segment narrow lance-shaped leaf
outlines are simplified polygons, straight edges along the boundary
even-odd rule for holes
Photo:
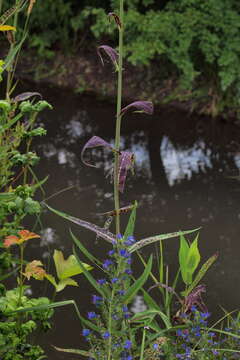
[[[13,100],[15,102],[25,101],[26,100],[34,96],[40,96],[38,97],[42,98],[42,95],[40,93],[36,92],[26,92],[22,93],[16,96]]]
[[[102,65],[104,65],[104,61],[101,53],[102,51],[109,57],[113,64],[117,69],[118,65],[118,54],[116,50],[111,47],[107,45],[102,45],[97,48],[97,52],[99,56],[102,63]]]
[[[216,253],[207,260],[202,266],[195,277],[192,283],[188,288],[187,290],[182,292],[183,297],[184,296],[188,296],[199,283],[204,276],[208,270],[217,259],[218,257],[218,253]]]
[[[129,219],[126,229],[124,233],[124,239],[126,240],[129,236],[133,236],[134,232],[136,217],[137,202],[135,200],[135,205],[134,203],[133,208],[130,216]]]
[[[188,272],[187,259],[189,251],[189,246],[187,241],[184,237],[182,233],[180,236],[180,240],[179,257],[179,261],[181,272],[182,278],[185,284],[187,284],[189,283],[188,278]]]
[[[150,256],[149,260],[145,269],[143,273],[133,284],[127,291],[125,295],[123,296],[122,301],[122,302],[127,304],[127,303],[131,302],[131,301],[137,293],[143,286],[144,284],[147,280],[151,271],[152,265],[152,256]]]
[[[119,184],[119,190],[122,194],[123,193],[125,185],[126,178],[128,170],[132,168],[133,167],[134,159],[134,154],[128,151],[125,151],[121,152],[119,160],[118,178]]]
[[[130,110],[135,109],[135,111],[148,114],[148,115],[152,115],[153,113],[153,103],[150,101],[136,101],[132,103],[121,109],[120,115],[123,115]]]
[[[83,156],[86,150],[90,148],[101,147],[105,147],[109,148],[113,150],[113,148],[110,143],[107,142],[103,139],[97,136],[93,136],[90,140],[88,140],[86,144],[84,146],[81,153],[81,159],[84,164],[91,167],[97,167],[94,165],[89,163],[84,160]]]
[[[115,236],[109,231],[100,227],[96,225],[80,219],[74,217],[67,214],[54,209],[45,203],[44,203],[47,208],[51,211],[60,216],[74,223],[90,230],[97,234],[97,235],[105,240],[110,243],[113,244],[116,242]]]
[[[197,231],[201,228],[197,228],[197,229],[182,231],[180,231],[172,233],[162,234],[154,236],[140,240],[134,244],[129,248],[129,252],[132,253],[135,251],[140,249],[145,246],[158,241],[172,238],[177,237],[183,234],[183,235],[192,233]]]
[[[198,235],[197,235],[190,247],[187,258],[187,270],[190,274],[190,279],[189,285],[192,281],[192,277],[199,264],[200,260],[200,254],[198,248]]]
[[[54,346],[54,348],[58,351],[68,353],[76,354],[80,355],[93,359],[95,359],[94,353],[93,355],[91,352],[89,352],[79,349],[67,349],[61,348]]]

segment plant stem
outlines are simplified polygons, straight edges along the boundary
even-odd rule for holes
[[[112,302],[114,298],[115,294],[115,290],[113,288],[110,301],[109,309],[108,326],[108,330],[110,334],[108,341],[108,355],[107,360],[111,360],[112,348]]]
[[[120,233],[120,218],[119,211],[120,207],[119,194],[119,156],[120,144],[121,124],[121,120],[122,90],[122,82],[123,60],[123,35],[124,27],[123,23],[124,9],[124,0],[120,0],[120,5],[119,14],[121,22],[121,27],[119,27],[119,60],[118,79],[117,102],[117,112],[116,125],[115,142],[115,146],[116,152],[115,152],[114,175],[114,197],[116,216],[116,235]]]
[[[144,360],[144,352],[145,346],[146,330],[144,326],[144,328],[142,338],[141,349],[140,360]]]
[[[21,305],[23,292],[23,267],[24,251],[24,245],[22,244],[20,244],[20,265],[19,282],[19,296],[18,305]]]
[[[3,0],[0,0],[0,15],[3,15],[1,14],[2,12]]]

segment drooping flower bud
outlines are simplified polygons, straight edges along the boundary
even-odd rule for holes
[[[123,115],[128,111],[133,108],[133,109],[137,109],[133,112],[147,113],[145,114],[152,115],[153,113],[153,103],[150,101],[136,101],[132,103],[121,109],[120,115]]]

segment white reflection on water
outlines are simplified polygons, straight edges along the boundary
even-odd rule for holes
[[[177,149],[166,135],[162,140],[160,148],[161,156],[163,163],[167,179],[170,186],[172,186],[177,183],[184,179],[190,180],[193,174],[194,173],[205,172],[207,168],[212,168],[211,157],[212,151],[206,147],[205,143],[201,140],[197,140],[191,148],[185,149]]]

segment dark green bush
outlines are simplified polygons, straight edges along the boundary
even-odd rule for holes
[[[208,96],[208,111],[214,114],[223,111],[226,106],[230,106],[235,109],[239,108],[240,82],[239,67],[240,53],[239,41],[240,35],[240,5],[238,0],[169,0],[162,1],[160,6],[158,0],[125,0],[126,8],[126,21],[127,25],[125,43],[126,43],[125,54],[131,63],[148,66],[153,59],[159,59],[167,69],[166,73],[177,80],[180,85],[191,91],[194,86],[195,92],[190,91],[190,96]],[[70,0],[66,1],[62,0],[55,1],[54,0],[37,1],[32,15],[30,46],[37,48],[39,53],[44,56],[53,54],[53,50],[60,47],[62,50],[73,51],[83,45],[91,47],[91,40],[109,37],[117,29],[106,21],[106,13],[117,8],[117,0],[101,0],[86,1]],[[6,1],[5,6],[12,4],[12,1]]]

